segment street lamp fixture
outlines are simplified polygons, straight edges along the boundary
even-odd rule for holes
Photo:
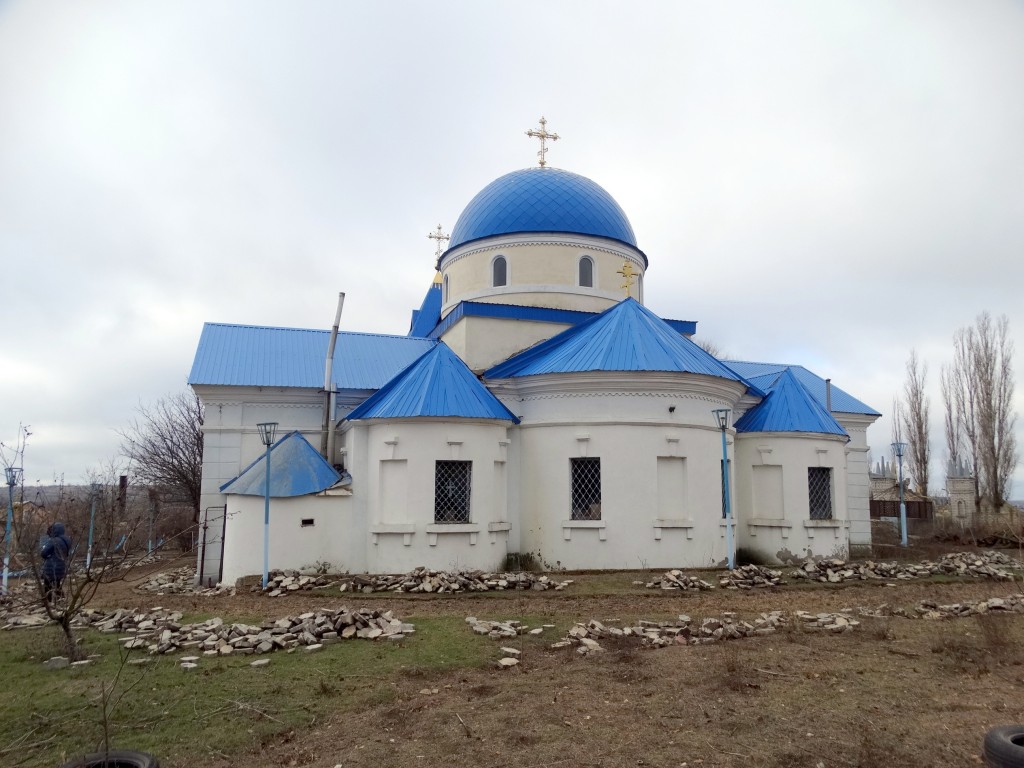
[[[903,459],[906,453],[907,447],[907,443],[903,442],[894,442],[891,446],[894,453],[898,461],[898,472],[900,511],[901,546],[905,547],[908,546],[906,511],[904,496]]]
[[[724,516],[726,531],[727,563],[730,570],[735,569],[735,551],[733,537],[729,475],[729,469],[726,434],[731,409],[716,409],[712,412],[721,431],[722,459],[722,489],[724,504]]]
[[[262,442],[266,448],[265,461],[265,506],[262,586],[265,590],[268,584],[269,548],[270,493],[270,455],[271,447],[274,442],[278,425],[277,421],[256,424]]]
[[[4,541],[4,554],[2,578],[2,594],[7,596],[8,592],[9,567],[12,537],[13,517],[13,497],[14,487],[20,483],[23,469],[15,467],[5,467],[5,478],[8,489],[8,501]]]

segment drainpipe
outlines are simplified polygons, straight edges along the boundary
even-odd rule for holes
[[[338,305],[335,319],[332,329],[325,363],[324,386],[324,407],[321,452],[329,463],[333,463],[334,439],[334,420],[335,394],[332,378],[334,353],[345,296],[345,292],[339,292]]]
[[[827,411],[831,414],[832,410],[832,390],[831,379],[827,378],[825,381],[826,387],[826,407]]]

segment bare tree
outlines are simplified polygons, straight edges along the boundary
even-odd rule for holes
[[[171,495],[174,499],[188,502],[192,507],[194,524],[199,521],[202,471],[204,409],[197,395],[191,392],[183,392],[162,398],[153,405],[138,407],[139,418],[132,422],[128,429],[118,432],[122,438],[122,452],[131,460],[137,478]]]
[[[698,339],[693,341],[702,349],[717,359],[725,359],[727,355],[719,344],[713,340],[709,339]]]
[[[904,385],[903,393],[905,404],[898,416],[908,444],[908,460],[909,472],[914,479],[918,494],[928,494],[930,452],[929,435],[929,420],[930,404],[925,392],[927,373],[927,364],[920,362],[916,350],[912,349],[906,366],[907,376]]]
[[[954,390],[955,384],[953,372],[950,366],[943,365],[940,371],[940,382],[944,411],[944,430],[947,452],[947,460],[951,466],[959,466],[964,459],[963,450],[963,437],[959,419],[957,418],[956,401]]]
[[[943,372],[943,386],[947,412],[947,445],[952,455],[963,443],[969,454],[968,458],[976,480],[975,504],[979,512],[982,498],[987,498],[996,511],[1002,507],[1008,495],[1010,479],[1018,459],[1013,429],[1016,418],[1012,405],[1014,382],[1012,363],[1014,348],[1009,336],[1008,320],[1004,315],[994,322],[986,311],[977,317],[974,327],[960,328],[954,335],[954,360]]]

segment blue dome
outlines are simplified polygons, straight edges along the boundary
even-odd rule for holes
[[[513,172],[496,179],[477,194],[461,214],[452,232],[449,247],[453,248],[471,241],[492,236],[528,232],[560,232],[605,237],[636,247],[635,236],[624,211],[604,189],[589,179],[567,171],[550,168],[531,168]]]

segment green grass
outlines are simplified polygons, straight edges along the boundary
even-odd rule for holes
[[[112,699],[124,693],[109,719],[112,747],[154,752],[166,765],[199,764],[212,750],[228,754],[250,749],[287,731],[306,727],[332,713],[351,711],[388,701],[394,694],[391,682],[401,675],[415,675],[483,665],[494,662],[495,642],[468,633],[463,620],[451,618],[408,619],[417,625],[417,634],[402,643],[351,641],[337,643],[311,655],[302,649],[271,654],[269,667],[250,668],[254,656],[202,657],[196,670],[182,670],[177,660],[188,652],[153,658],[152,664],[122,667],[115,635],[82,632],[85,652],[102,655],[92,665],[78,669],[46,670],[40,662],[59,653],[59,637],[54,629],[0,633],[0,676],[6,692],[0,699],[0,764],[7,766],[53,766],[76,754],[95,751],[102,746],[101,688],[110,687],[121,671]]]

